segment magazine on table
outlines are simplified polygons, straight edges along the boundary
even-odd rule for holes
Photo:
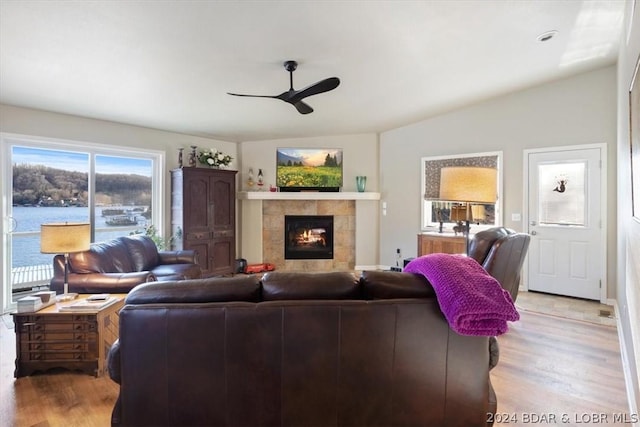
[[[71,304],[60,307],[60,311],[97,311],[102,309],[116,302],[119,298],[111,296],[107,294],[96,294],[84,299],[71,303]]]

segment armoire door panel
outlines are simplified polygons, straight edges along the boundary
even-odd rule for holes
[[[235,187],[234,182],[230,181],[228,177],[215,177],[212,185],[211,186],[212,190],[211,199],[213,203],[213,223],[216,229],[225,228],[229,228],[235,225]]]
[[[198,229],[196,228],[207,229],[210,227],[209,214],[209,202],[207,197],[209,184],[206,176],[196,176],[189,180],[185,190],[186,196],[184,213],[185,221],[189,226],[190,229]]]
[[[217,240],[212,243],[213,261],[213,271],[217,274],[222,274],[221,272],[233,267],[235,263],[235,258],[230,255],[235,252],[234,240]]]
[[[175,245],[177,249],[192,249],[198,251],[198,262],[205,276],[230,274],[234,272],[235,262],[235,247],[236,231],[235,218],[236,188],[235,183],[237,171],[185,167],[172,171],[172,232],[182,234],[182,240]]]

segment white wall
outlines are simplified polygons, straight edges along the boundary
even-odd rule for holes
[[[625,17],[625,27],[623,31],[623,38],[618,61],[618,127],[617,150],[618,165],[617,174],[618,189],[617,244],[618,257],[617,272],[617,296],[619,324],[619,331],[622,335],[624,365],[628,370],[629,377],[633,379],[627,386],[632,402],[631,412],[639,413],[640,404],[640,222],[631,217],[631,178],[629,124],[629,92],[633,71],[640,56],[640,3],[636,2],[635,17],[631,15],[633,2],[629,2]],[[640,197],[640,189],[638,189],[635,197]]]
[[[609,298],[615,297],[615,210],[616,194],[615,188],[616,94],[616,68],[612,66],[511,94],[428,119],[418,123],[380,134],[380,186],[383,202],[387,202],[387,215],[381,217],[380,240],[380,263],[388,265],[395,261],[395,248],[401,248],[403,257],[415,256],[417,252],[417,235],[420,230],[420,157],[498,151],[503,151],[504,194],[503,203],[503,223],[506,227],[521,231],[526,229],[522,223],[510,221],[512,213],[523,213],[523,150],[544,147],[599,143],[608,143],[609,242],[607,246],[609,269]]]
[[[379,189],[378,167],[379,161],[378,135],[374,134],[347,135],[240,142],[239,147],[239,155],[241,160],[240,171],[240,188],[247,190],[248,169],[253,168],[255,178],[260,167],[264,175],[265,188],[275,184],[276,162],[276,149],[288,147],[297,148],[343,148],[343,191],[356,191],[355,177],[359,175],[367,176],[366,191],[375,192]],[[370,230],[371,238],[367,240],[368,245],[357,245],[356,250],[356,261],[363,265],[377,265],[378,250],[379,211],[377,202],[359,202],[358,225],[358,230]],[[241,206],[240,218],[244,219],[240,228],[240,233],[245,233],[241,237],[240,242],[261,242],[260,230],[247,222],[251,215],[243,215]],[[248,262],[261,262],[254,251],[247,248],[243,248],[241,243],[238,253],[244,258],[244,253],[249,254],[254,258]]]

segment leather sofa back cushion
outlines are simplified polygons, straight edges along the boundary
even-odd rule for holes
[[[413,298],[426,298],[435,297],[435,293],[430,283],[424,276],[411,273],[401,273],[389,271],[363,271],[361,275],[364,297],[368,299],[390,299]]]
[[[234,277],[219,277],[181,281],[153,282],[136,286],[127,296],[125,302],[127,304],[179,303],[197,303],[243,301],[248,302],[260,302],[260,282],[257,276],[236,276]]]
[[[122,239],[128,250],[130,255],[132,264],[136,271],[143,271],[150,270],[159,264],[159,257],[157,247],[154,241],[150,237],[143,235],[135,235]]]
[[[495,242],[500,239],[510,234],[508,229],[501,227],[497,227],[481,231],[474,235],[469,244],[469,256],[475,259],[479,264],[483,265],[484,262]]]
[[[354,274],[347,272],[328,272],[316,273],[294,272],[268,272],[262,278],[262,296],[264,301],[315,299],[319,300],[342,299],[361,299],[361,290],[358,279]]]
[[[70,258],[71,270],[75,273],[127,273],[135,271],[126,246],[120,239],[91,244],[90,250],[82,252],[70,254]]]

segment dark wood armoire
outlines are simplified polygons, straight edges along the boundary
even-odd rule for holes
[[[236,190],[235,184],[237,171],[203,168],[185,167],[171,171],[172,177],[171,215],[172,235],[181,237],[175,239],[175,249],[189,249],[197,251],[197,258],[205,277],[229,274],[235,271],[235,258],[236,226],[235,222]]]

